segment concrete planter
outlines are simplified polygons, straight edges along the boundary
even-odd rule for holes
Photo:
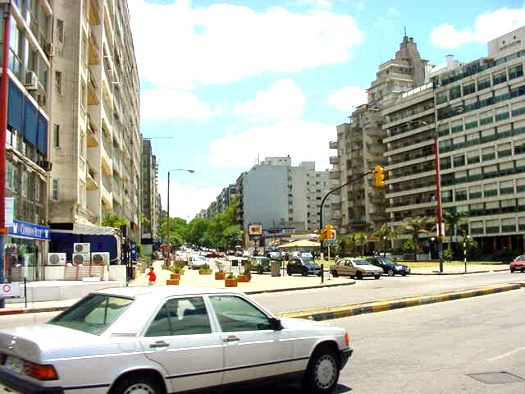
[[[225,278],[225,273],[223,272],[216,272],[215,275],[215,280],[224,280]]]
[[[225,287],[237,287],[237,279],[230,279],[226,278],[225,281]]]
[[[237,277],[237,281],[240,282],[249,282],[251,279],[251,277],[246,275],[240,275]]]
[[[170,275],[170,279],[173,279],[180,280],[180,278],[181,274],[179,273],[171,273]]]
[[[169,279],[167,280],[166,281],[166,285],[179,285],[179,279]]]

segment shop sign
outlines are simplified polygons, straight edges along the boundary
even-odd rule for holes
[[[50,229],[47,227],[15,220],[14,219],[12,227],[9,227],[8,235],[15,236],[19,236],[37,239],[46,240],[50,240]]]
[[[248,234],[251,236],[258,235],[262,235],[263,232],[262,225],[258,224],[252,224],[248,226]]]
[[[22,296],[21,287],[19,282],[15,282],[13,283],[8,283],[0,284],[0,298],[11,298],[20,297]]]

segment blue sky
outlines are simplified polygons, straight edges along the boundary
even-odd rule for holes
[[[395,55],[403,36],[403,28],[416,42],[422,58],[435,65],[444,63],[446,54],[453,54],[457,60],[467,62],[486,55],[486,42],[525,24],[524,0],[397,0],[233,0],[229,1],[179,0],[128,0],[135,50],[141,82],[141,131],[145,137],[171,136],[171,139],[152,139],[154,152],[159,159],[159,187],[165,208],[166,202],[168,169],[179,168],[195,169],[195,174],[176,172],[171,175],[170,214],[189,220],[213,201],[222,188],[235,181],[242,172],[250,169],[259,157],[291,155],[294,166],[303,161],[315,161],[318,170],[329,168],[328,159],[337,153],[328,149],[328,141],[336,139],[336,126],[346,121],[353,108],[367,100],[364,91],[374,79],[378,66]]]

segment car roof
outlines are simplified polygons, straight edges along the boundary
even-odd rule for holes
[[[125,297],[130,297],[134,298],[138,297],[147,296],[162,299],[172,296],[187,295],[201,295],[222,293],[226,294],[237,293],[243,293],[239,291],[220,288],[211,288],[182,286],[167,286],[149,287],[135,286],[133,287],[117,287],[97,290],[90,293],[94,294],[104,294]]]

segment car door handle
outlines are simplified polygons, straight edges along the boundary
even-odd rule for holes
[[[240,338],[237,337],[233,335],[231,335],[225,338],[223,338],[223,342],[229,343],[227,342],[233,342],[240,341]]]
[[[150,348],[155,348],[168,347],[169,345],[169,344],[163,341],[158,341],[154,343],[149,345]]]

